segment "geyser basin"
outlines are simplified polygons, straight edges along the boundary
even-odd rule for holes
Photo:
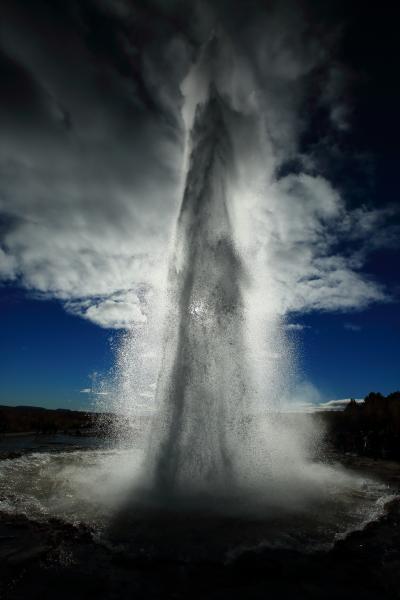
[[[103,529],[119,506],[125,500],[132,490],[132,478],[141,464],[142,454],[141,450],[100,449],[91,450],[36,452],[17,458],[0,461],[0,510],[17,514],[25,514],[28,518],[39,519],[57,518],[74,523],[84,523],[97,529]]]
[[[285,511],[272,510],[268,503],[268,488],[259,499],[257,511],[247,515],[241,505],[219,505],[216,497],[214,509],[169,509],[144,504],[142,491],[138,485],[135,490],[131,472],[140,473],[142,451],[135,449],[111,449],[29,454],[20,458],[0,461],[0,510],[14,514],[23,514],[31,518],[42,520],[57,518],[73,523],[87,525],[102,539],[133,554],[169,558],[184,557],[196,560],[229,560],[249,548],[265,547],[294,549],[308,552],[330,547],[336,539],[380,516],[393,493],[387,486],[368,477],[347,473],[338,465],[332,466],[331,479],[324,482],[324,495],[303,506],[293,506]]]

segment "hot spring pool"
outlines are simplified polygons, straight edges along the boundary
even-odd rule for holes
[[[293,509],[284,511],[273,510],[258,497],[256,513],[242,514],[240,506],[236,515],[233,501],[229,505],[219,504],[215,513],[211,510],[194,514],[180,510],[147,514],[143,506],[136,503],[137,480],[143,457],[142,449],[107,449],[81,450],[33,453],[0,462],[0,510],[6,513],[22,514],[33,520],[59,519],[70,523],[87,525],[99,538],[107,539],[115,523],[119,521],[118,540],[123,543],[131,542],[143,548],[148,542],[153,549],[157,546],[161,552],[168,553],[179,538],[186,546],[197,545],[197,550],[209,554],[211,546],[216,542],[226,559],[250,548],[264,547],[300,549],[304,551],[312,551],[330,547],[336,540],[378,518],[383,512],[386,503],[394,497],[394,491],[386,484],[368,477],[346,471],[338,465],[329,468],[334,469],[332,476],[324,485],[323,497],[296,508],[296,503],[292,502]],[[268,497],[268,485],[263,492]]]

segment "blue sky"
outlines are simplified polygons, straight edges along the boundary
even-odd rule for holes
[[[363,398],[371,391],[379,391],[386,394],[399,388],[400,349],[398,342],[400,331],[399,304],[372,307],[359,313],[345,314],[316,314],[300,320],[309,327],[301,331],[300,348],[300,360],[305,376],[313,383],[326,399],[355,398]]]
[[[80,318],[68,314],[57,301],[46,301],[30,299],[26,293],[20,290],[4,288],[0,291],[0,324],[1,332],[0,351],[2,358],[0,372],[1,385],[0,404],[29,404],[50,407],[87,408],[91,400],[85,395],[79,391],[92,386],[91,376],[97,372],[106,375],[113,362],[110,340],[117,333],[100,327]]]
[[[68,314],[58,301],[34,300],[21,290],[3,287],[0,291],[0,353],[2,357],[0,369],[0,404],[23,404],[84,409],[91,406],[92,397],[79,391],[92,386],[92,374],[97,373],[106,376],[114,361],[112,342],[119,335],[115,330],[102,328],[79,317]],[[322,401],[352,397],[361,398],[371,391],[391,392],[399,388],[400,343],[400,309],[398,301],[356,312],[331,314],[323,313],[292,317],[291,321],[305,326],[302,330],[289,332],[297,345],[300,376],[313,384],[319,391]]]

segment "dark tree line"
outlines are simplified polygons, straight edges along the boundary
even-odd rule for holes
[[[114,436],[115,432],[122,433],[131,429],[132,424],[128,418],[110,413],[102,413],[79,411],[64,409],[48,409],[30,406],[10,406],[0,405],[0,435],[12,433],[24,433],[45,434],[66,433],[81,435]],[[138,419],[133,430],[142,429],[146,424]]]
[[[94,414],[84,412],[67,410],[65,409],[53,410],[36,407],[20,406],[14,407],[4,406],[0,406],[0,435],[6,433],[21,433],[25,432],[44,433],[50,434],[60,432],[81,432],[94,426]]]
[[[339,412],[323,413],[322,417],[328,428],[328,439],[336,449],[345,452],[352,452],[374,458],[400,460],[400,392],[396,391],[386,396],[376,392],[372,392],[366,396],[362,404],[352,399],[343,411]]]
[[[328,443],[341,452],[350,452],[374,458],[400,460],[400,390],[386,396],[375,392],[368,394],[362,403],[351,400],[343,411],[316,413],[314,418],[321,419],[326,427]],[[112,435],[115,430],[127,429],[132,426],[127,420],[108,413],[102,414],[61,409],[55,410],[24,406],[18,407],[0,406],[0,434],[29,432],[49,434],[63,432],[79,434],[90,432],[102,435]],[[138,425],[139,429],[143,429],[144,425],[141,421]]]

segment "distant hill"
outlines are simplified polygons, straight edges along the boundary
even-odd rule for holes
[[[113,435],[117,433],[123,435],[125,431],[135,432],[144,431],[150,422],[151,415],[139,415],[133,420],[113,413],[78,411],[67,409],[50,409],[34,406],[12,406],[0,405],[0,435],[16,433],[45,433],[50,434],[64,432],[77,434]]]
[[[335,412],[325,412],[317,413],[318,417],[322,419],[327,426],[329,441],[339,450],[345,452],[351,452],[375,458],[385,458],[400,460],[400,390],[386,396],[376,392],[372,392],[366,396],[363,402],[350,401],[343,411]]]
[[[72,431],[79,432],[92,429],[98,426],[99,420],[107,419],[107,415],[102,415],[95,413],[65,409],[47,409],[42,407],[30,406],[10,406],[0,405],[0,434],[5,433],[21,433],[25,432],[46,433],[51,433],[63,431]]]
[[[375,458],[384,458],[400,460],[400,392],[396,391],[386,396],[376,392],[369,393],[362,402],[351,400],[343,410],[312,413],[312,418],[323,422],[327,433],[326,439],[333,447],[342,452],[350,452]],[[125,430],[143,431],[150,422],[150,415],[137,417],[134,424],[127,418],[110,413],[98,413],[65,409],[50,409],[32,406],[8,406],[0,405],[0,434],[33,432],[38,433],[49,433],[66,432],[79,434],[90,433],[105,435],[111,435],[116,432],[121,433]],[[301,418],[298,414],[290,418]],[[305,419],[305,413],[300,416]]]

